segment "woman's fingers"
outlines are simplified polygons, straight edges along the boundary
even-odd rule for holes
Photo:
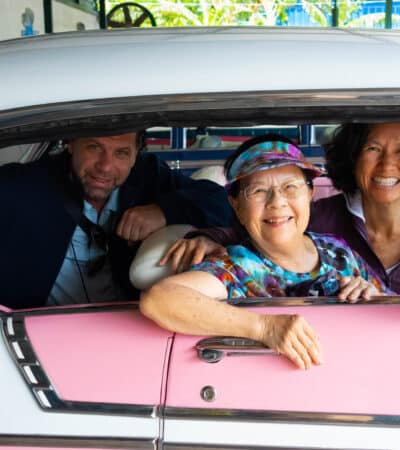
[[[182,272],[188,268],[192,259],[192,252],[193,250],[190,245],[189,241],[183,241],[180,246],[174,254],[172,258],[172,265],[176,273]]]
[[[339,302],[343,302],[347,300],[347,296],[351,290],[351,288],[350,284],[352,283],[353,277],[348,276],[346,277],[339,277],[339,282],[340,290],[338,293],[338,300]]]
[[[313,362],[313,363],[318,365],[322,363],[322,350],[320,340],[318,336],[309,324],[304,320],[304,335],[300,335],[299,338],[300,342],[306,347]]]
[[[179,240],[168,250],[164,257],[160,260],[159,265],[161,266],[169,263],[174,273],[176,273],[181,264],[182,260],[184,257],[186,250],[186,245],[184,240]]]
[[[160,260],[158,264],[161,266],[162,266],[168,263],[170,259],[177,249],[181,244],[181,240],[178,240],[171,246]]]
[[[352,283],[352,289],[349,293],[347,297],[348,301],[352,303],[358,302],[357,301],[357,300],[361,299],[361,293],[363,289],[363,286],[362,279],[358,277],[356,277]]]
[[[182,255],[180,255],[179,264],[176,271],[181,272],[188,270],[192,265],[201,263],[206,256],[206,250],[204,246],[200,242],[192,240],[186,240],[181,247],[184,250]]]
[[[159,262],[159,265],[162,266],[170,262],[174,272],[180,272],[188,269],[192,265],[201,263],[207,255],[213,254],[217,251],[219,255],[226,254],[226,249],[208,238],[201,236],[193,239],[180,239],[172,245]]]
[[[278,351],[285,356],[294,363],[297,367],[301,369],[305,369],[307,368],[304,361],[302,357],[296,349],[292,347],[288,347],[283,351]]]
[[[204,260],[207,255],[207,249],[203,246],[199,247],[194,248],[193,253],[192,251],[191,265],[199,264]]]
[[[345,279],[346,283],[341,282],[342,287],[338,293],[338,297],[339,301],[353,301],[358,298],[361,291],[361,277],[346,277]]]
[[[301,360],[302,364],[305,369],[310,369],[312,365],[312,362],[310,349],[308,345],[306,345],[298,339],[294,338],[292,342],[292,347],[293,349]]]
[[[277,350],[282,354],[286,356],[297,365],[300,369],[310,369],[313,363],[320,364],[319,359],[317,355],[318,353],[311,343],[312,342],[307,342],[306,344],[299,339],[294,336],[291,340],[284,345],[283,346],[279,346]],[[313,361],[315,357],[316,361]]]
[[[275,349],[280,353],[286,356],[300,368],[305,369],[311,368],[312,363],[319,364],[322,362],[321,355],[321,348],[318,337],[312,328],[308,324],[303,317],[296,315],[278,315],[269,318],[270,323],[267,332],[268,334],[265,340],[266,344]]]
[[[361,295],[363,299],[367,301],[371,299],[371,296],[379,294],[379,292],[376,288],[376,287],[369,283],[367,283],[367,286],[362,290]]]
[[[204,258],[204,254],[201,247],[199,247],[192,242],[191,241],[187,241],[186,243],[185,252],[182,257],[180,262],[179,271],[180,272],[186,271],[187,270],[194,264],[196,264],[195,259],[196,253],[198,253],[199,262],[201,262]]]
[[[376,287],[367,281],[362,278],[358,276],[359,277],[346,277],[342,278],[341,283],[342,287],[338,295],[339,301],[357,302],[359,299],[370,300],[371,296],[379,294],[379,292]]]

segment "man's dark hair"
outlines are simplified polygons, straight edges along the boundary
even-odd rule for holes
[[[283,142],[294,145],[296,145],[292,140],[280,134],[276,133],[268,133],[250,139],[244,142],[237,148],[235,152],[230,155],[225,162],[224,167],[225,175],[227,175],[233,163],[237,158],[241,154],[249,148],[254,145],[259,144],[265,142],[274,142],[278,141]],[[240,189],[240,180],[237,180],[230,186],[229,191],[229,195],[235,198],[239,195]]]
[[[354,172],[356,163],[362,149],[365,144],[372,125],[370,124],[347,123],[340,126],[336,129],[330,142],[324,146],[327,172],[332,181],[335,188],[346,193],[352,194],[357,190],[357,186]]]
[[[131,131],[132,133],[136,133],[136,144],[138,151],[140,151],[146,148],[146,129],[141,129],[137,130]],[[82,136],[77,136],[79,137],[67,138],[63,139],[62,141],[58,141],[53,144],[55,145],[60,142],[62,142],[62,144],[66,149],[66,144],[69,144],[72,140],[77,139]],[[95,136],[92,132],[89,137],[100,137],[102,133],[97,133]],[[103,136],[112,136],[118,134],[118,132],[113,133],[115,134],[108,134]],[[129,134],[129,131],[125,132]],[[85,137],[87,136],[83,136],[81,137]]]
[[[145,149],[146,145],[146,129],[136,130],[136,144],[138,151]]]

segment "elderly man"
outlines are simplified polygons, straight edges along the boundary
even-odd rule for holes
[[[128,281],[129,265],[140,241],[166,224],[189,223],[197,226],[228,225],[231,215],[224,190],[212,182],[192,180],[170,169],[153,155],[139,152],[143,132],[113,136],[80,138],[69,141],[68,151],[56,156],[49,156],[30,164],[9,164],[0,168],[0,191],[3,216],[1,223],[3,241],[0,262],[2,278],[0,304],[15,308],[107,301],[131,300],[138,296]]]

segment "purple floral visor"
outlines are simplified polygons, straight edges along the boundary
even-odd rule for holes
[[[238,158],[234,161],[227,174],[227,183],[225,187],[228,191],[233,183],[243,177],[258,171],[270,169],[286,165],[294,165],[306,171],[314,178],[323,174],[323,170],[312,164],[306,160],[302,152],[295,146],[291,144],[279,141],[269,141],[260,143],[252,146],[238,156]]]

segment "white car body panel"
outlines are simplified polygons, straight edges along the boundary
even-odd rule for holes
[[[400,118],[400,31],[382,31],[327,29],[229,27],[225,28],[140,29],[68,33],[0,43],[0,147],[20,149],[22,156],[28,145],[36,156],[46,151],[48,143],[63,148],[63,140],[76,136],[108,135],[149,126],[171,127],[248,126],[271,124],[335,124],[339,121],[385,121]],[[286,378],[272,369],[266,370],[262,359],[231,358],[235,367],[201,361],[196,348],[197,337],[184,348],[179,346],[182,336],[164,331],[143,317],[134,305],[85,305],[38,311],[12,312],[1,309],[0,322],[3,327],[0,343],[0,391],[3,401],[0,410],[0,445],[15,449],[30,446],[49,448],[149,448],[153,450],[295,448],[400,449],[400,418],[397,386],[399,365],[394,355],[398,339],[390,337],[387,326],[375,327],[376,323],[366,325],[360,338],[382,332],[382,338],[394,346],[394,351],[374,340],[375,352],[391,367],[380,376],[372,377],[377,386],[361,398],[373,406],[373,396],[387,399],[386,409],[380,406],[371,413],[361,401],[355,410],[329,409],[328,394],[339,392],[340,383],[335,383],[320,396],[326,409],[295,410],[287,384],[276,391],[289,404],[286,409],[275,408],[269,403],[256,407],[263,395],[271,400],[268,384],[262,385],[267,371],[273,387]],[[212,384],[220,396],[212,403],[201,396],[202,388]],[[347,361],[343,366],[343,382],[349,390],[361,377],[350,378]],[[352,305],[348,317],[359,324],[358,305]],[[23,345],[30,346],[36,360],[24,360]],[[262,387],[253,379],[238,375],[242,369],[257,375]],[[364,367],[382,367],[367,353]],[[326,341],[342,350],[346,345],[328,337]],[[49,379],[48,385],[34,377],[36,372]],[[105,345],[103,337],[115,341],[112,348]],[[392,390],[384,397],[380,390],[389,386]],[[343,328],[331,327],[344,339]],[[152,401],[141,400],[149,389]],[[151,341],[158,336],[158,354]],[[400,310],[398,299],[388,299],[396,305],[394,310]],[[298,384],[299,380],[294,368],[289,367]],[[218,405],[221,400],[229,401],[228,406]],[[102,323],[95,313],[104,314]],[[84,368],[81,376],[74,367]],[[213,378],[219,370],[218,384]]]
[[[400,51],[400,31],[382,31],[374,33],[364,30],[276,28],[229,28],[137,29],[118,31],[63,34],[51,39],[41,36],[26,40],[7,41],[0,44],[0,94],[2,110],[51,103],[132,96],[219,92],[260,91],[265,90],[275,91],[341,89],[399,88],[400,59],[393,56]]]
[[[200,422],[187,420],[183,421],[166,419],[164,427],[164,441],[182,445],[188,442],[198,445],[218,445],[227,447],[236,445],[247,446],[259,446],[263,449],[267,440],[269,448],[295,448],[308,449],[317,448],[367,450],[382,448],[393,449],[400,448],[400,429],[396,428],[389,430],[378,426],[362,427],[354,425],[334,425],[334,426],[302,424],[243,422],[239,423],[226,421],[222,422],[209,420]],[[398,441],[398,446],[393,444]]]

